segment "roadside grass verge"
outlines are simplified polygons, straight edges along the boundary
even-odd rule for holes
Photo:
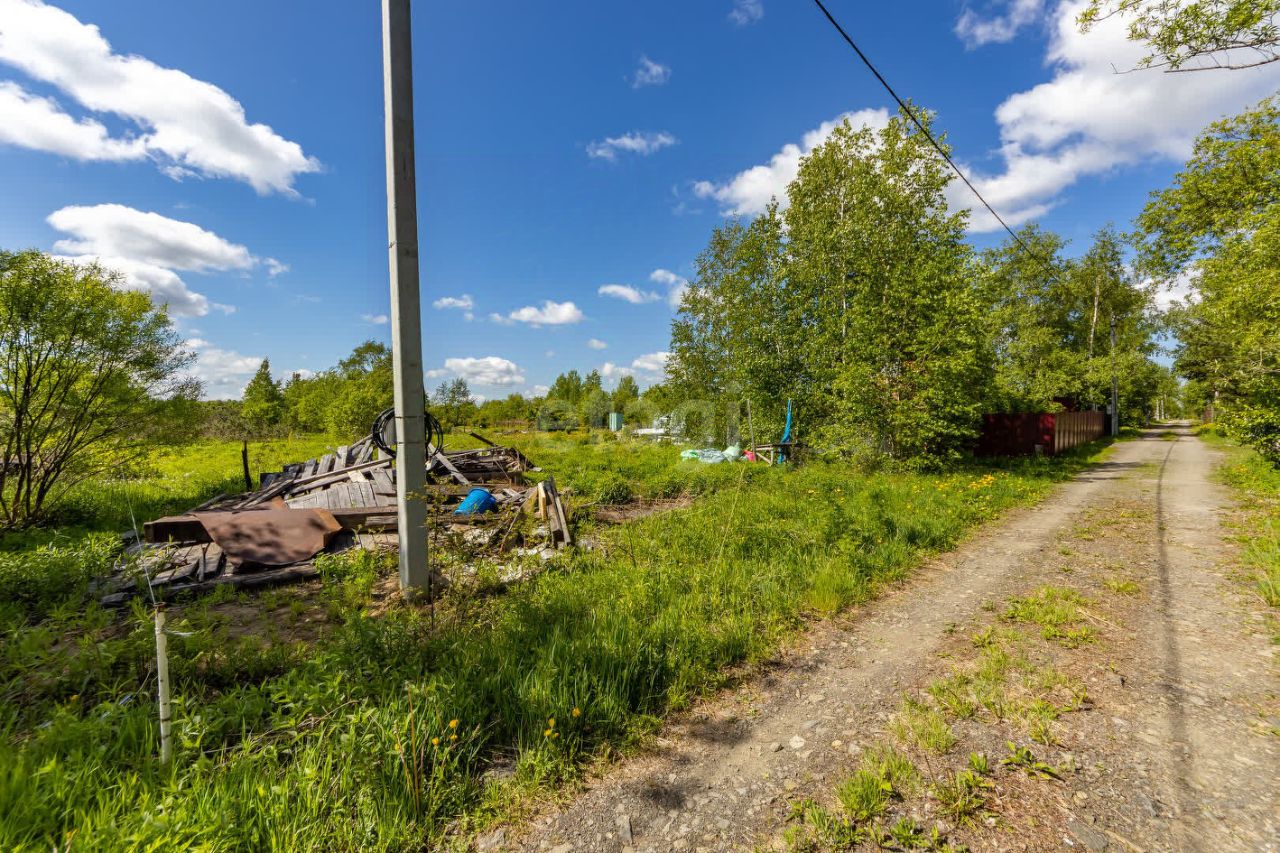
[[[175,759],[169,767],[159,766],[151,617],[140,601],[122,618],[71,598],[46,602],[39,621],[15,606],[0,613],[0,848],[186,849],[413,850],[428,848],[518,812],[523,801],[574,775],[585,761],[644,742],[664,717],[728,682],[730,667],[761,661],[809,618],[867,600],[884,584],[901,578],[926,554],[951,547],[975,525],[1037,497],[1088,459],[1084,455],[1058,460],[1027,460],[942,474],[861,473],[847,466],[817,463],[794,470],[718,465],[707,498],[683,509],[601,531],[597,548],[559,556],[533,579],[475,601],[454,589],[434,609],[397,603],[375,609],[370,592],[392,565],[356,553],[324,566],[322,591],[330,621],[314,643],[291,640],[284,595],[251,597],[224,590],[184,606],[173,617],[170,663],[175,702]],[[262,635],[241,633],[220,606],[263,607],[277,604],[280,624]],[[646,457],[618,464],[623,477],[629,466],[657,464]],[[598,451],[570,447],[561,460]],[[905,825],[888,830],[909,838],[916,830]]]
[[[1220,478],[1231,488],[1243,511],[1242,528],[1242,560],[1252,576],[1254,592],[1272,609],[1280,608],[1280,471],[1251,449],[1234,444],[1213,430],[1201,430],[1199,436],[1224,451],[1228,457],[1219,470]],[[1273,619],[1273,639],[1280,643],[1280,628]]]

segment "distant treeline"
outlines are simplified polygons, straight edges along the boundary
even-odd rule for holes
[[[199,404],[203,436],[220,438],[250,438],[294,432],[325,433],[339,440],[351,440],[368,433],[377,414],[392,405],[394,394],[391,350],[381,342],[365,341],[332,368],[308,378],[296,373],[283,381],[273,378],[269,361],[264,359],[239,400],[206,401]],[[634,377],[624,375],[613,390],[604,390],[601,374],[594,369],[584,377],[574,369],[557,377],[545,396],[529,397],[515,392],[503,398],[477,402],[464,377],[442,382],[428,397],[428,408],[448,431],[464,425],[491,427],[514,425],[551,429],[604,428],[611,412],[622,413],[628,425],[646,425],[664,411],[661,386],[642,393]]]

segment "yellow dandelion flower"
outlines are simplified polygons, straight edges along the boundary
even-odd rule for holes
[[[459,721],[456,719],[452,719],[448,725],[450,729],[455,729],[458,727]]]
[[[439,737],[433,737],[431,740],[432,745],[439,745],[440,739]]]
[[[556,721],[554,717],[550,717],[548,720],[548,728],[554,728],[556,724]]]
[[[550,737],[552,733],[552,730],[548,728],[548,729],[544,730],[544,737]]]
[[[459,737],[455,734],[454,734],[450,736],[450,740],[455,742],[458,738]]]
[[[571,713],[572,717],[577,718],[581,716],[581,711],[578,707],[574,707]]]

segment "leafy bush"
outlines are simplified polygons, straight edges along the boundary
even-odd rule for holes
[[[24,552],[0,552],[0,606],[9,605],[21,608],[28,617],[38,619],[59,603],[82,598],[89,580],[109,571],[120,547],[117,537],[103,535],[86,538],[71,546],[47,545]]]

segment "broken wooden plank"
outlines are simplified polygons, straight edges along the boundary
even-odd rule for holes
[[[366,506],[378,505],[379,501],[378,497],[371,482],[363,481],[352,485],[359,493],[359,505]]]
[[[444,454],[436,449],[430,457],[433,462],[440,464],[457,482],[463,485],[471,485],[471,481],[459,471],[449,459]]]
[[[392,480],[388,470],[380,468],[371,470],[374,491],[377,494],[387,496],[396,496],[396,487]]]
[[[171,541],[189,543],[199,543],[211,541],[203,525],[193,516],[184,515],[166,517],[149,522],[144,525],[144,534],[149,542],[164,542]],[[334,508],[331,513],[344,527],[350,529],[368,518],[381,515],[395,515],[397,511],[396,505],[381,505],[377,506]]]
[[[236,589],[248,589],[313,578],[319,574],[313,563],[308,562],[292,566],[242,574],[224,574],[203,581],[172,585],[156,590],[157,596],[167,599],[186,594],[192,594],[210,591],[220,586],[229,585]]]
[[[547,496],[547,502],[548,526],[553,535],[558,532],[562,540],[555,547],[562,548],[572,544],[572,537],[563,504],[555,484],[553,476],[548,476],[541,484]]]
[[[350,474],[382,467],[390,466],[391,460],[372,460],[336,472],[332,472],[294,480],[291,490],[295,492],[308,490],[316,488],[321,488],[333,482],[339,482],[350,477]]]

